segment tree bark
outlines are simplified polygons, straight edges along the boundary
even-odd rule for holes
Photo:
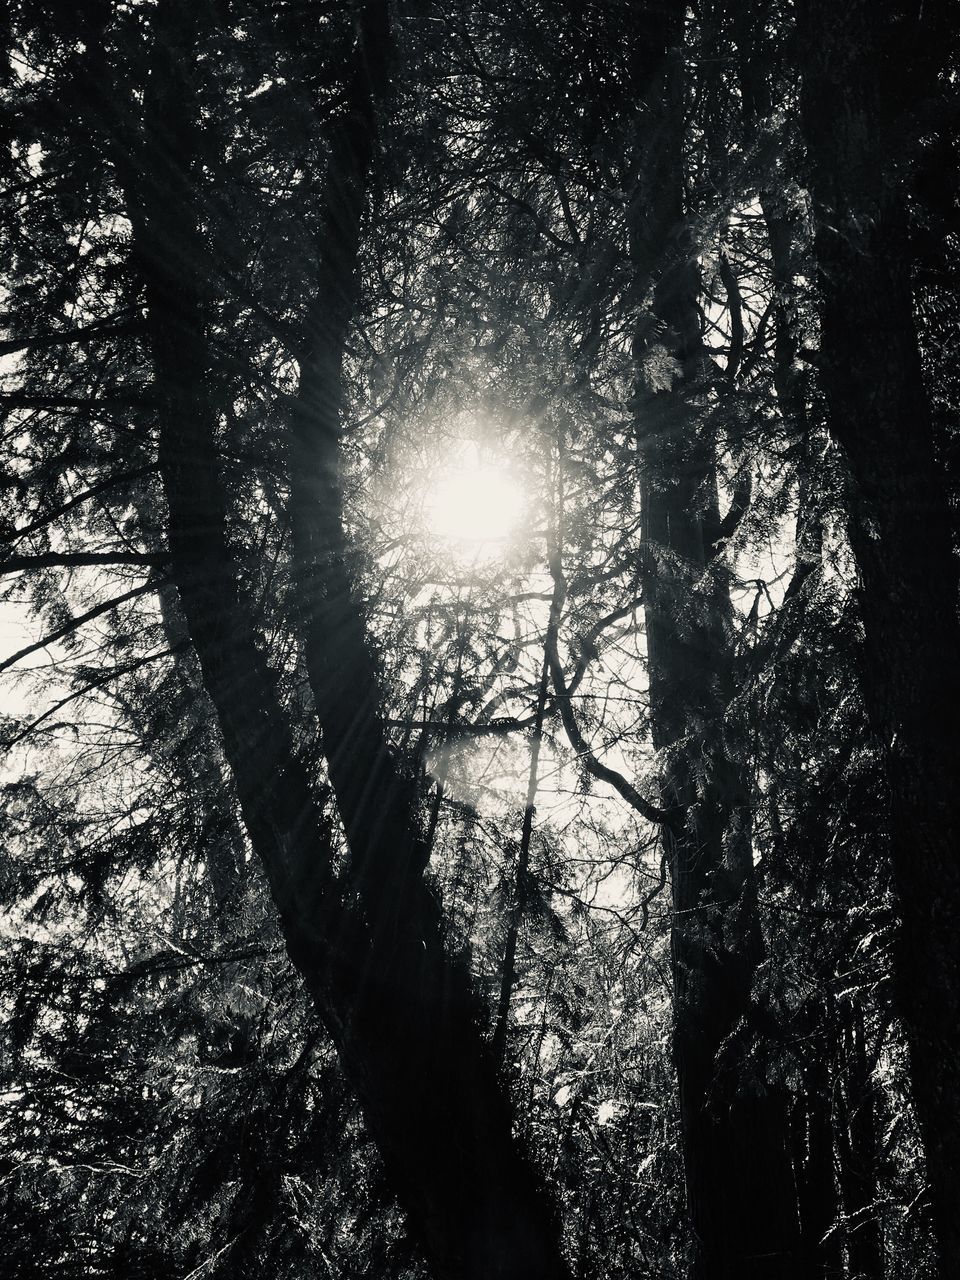
[[[910,147],[918,136],[917,109],[933,85],[933,69],[922,53],[951,31],[939,5],[928,6],[922,21],[912,7],[861,0],[838,6],[824,0],[805,0],[799,9],[803,120],[816,212],[816,244],[822,316],[821,374],[833,433],[845,450],[853,482],[849,531],[861,578],[860,600],[866,639],[864,693],[885,757],[891,805],[890,847],[901,915],[897,968],[899,1011],[908,1031],[915,1102],[924,1140],[943,1280],[960,1274],[960,1216],[955,1212],[960,1166],[960,806],[955,769],[960,753],[960,632],[957,622],[957,574],[952,521],[924,388],[912,309],[906,197]]]
[[[792,1277],[799,1274],[799,1234],[784,1097],[763,1079],[749,1080],[750,989],[764,950],[757,915],[749,823],[749,792],[741,766],[719,728],[733,694],[731,608],[726,586],[711,567],[719,522],[714,449],[701,404],[704,362],[699,306],[700,273],[684,210],[683,131],[683,30],[685,6],[675,3],[646,19],[637,75],[644,109],[631,208],[631,253],[640,288],[652,286],[652,305],[639,324],[633,348],[639,377],[659,346],[673,359],[676,376],[671,390],[640,390],[636,398],[645,540],[645,601],[652,738],[663,759],[662,804],[678,817],[662,828],[671,871],[673,904],[674,1054],[678,1076],[687,1201],[693,1235],[692,1280]]]

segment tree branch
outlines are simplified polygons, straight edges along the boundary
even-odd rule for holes
[[[743,467],[736,479],[729,509],[716,526],[712,544],[712,554],[715,555],[720,549],[720,545],[735,534],[750,506],[752,496],[753,478],[751,468]]]
[[[726,367],[726,378],[732,384],[736,379],[742,358],[744,345],[743,302],[737,278],[725,253],[721,252],[719,266],[720,277],[726,291],[730,317],[731,335],[730,347]]]
[[[0,662],[0,672],[4,671],[22,659],[65,637],[87,623],[126,602],[158,588],[167,579],[163,578],[154,578],[149,581],[92,608],[35,642]]]
[[[7,751],[31,735],[37,727],[71,702],[105,686],[115,679],[131,673],[156,660],[174,655],[189,648],[189,642],[185,641],[176,646],[150,654],[119,667],[115,667],[109,672],[56,702],[43,713],[28,724],[12,738],[0,743],[0,747]]]
[[[131,322],[114,324],[115,316],[108,320],[102,321],[70,331],[45,333],[15,338],[0,340],[0,355],[14,354],[21,351],[92,342],[104,337],[121,336],[132,332],[133,326]]]
[[[599,760],[579,728],[572,706],[571,695],[559,655],[556,632],[548,629],[546,646],[551,678],[555,689],[557,706],[563,726],[571,745],[590,774],[611,786],[643,817],[650,821],[673,828],[677,820],[675,813],[653,804],[642,796],[624,775]],[[566,587],[558,552],[554,550],[549,553],[550,571],[555,584],[555,593],[552,611],[561,612],[566,594]]]
[[[591,661],[599,655],[595,644],[605,629],[626,617],[644,602],[642,595],[633,598],[625,604],[603,616],[588,631],[583,633],[576,639],[580,652],[573,675],[567,689],[568,695],[572,695],[580,685]]]
[[[34,519],[30,524],[14,530],[0,538],[0,544],[10,544],[33,532],[46,527],[77,506],[104,492],[116,487],[130,480],[137,479],[149,473],[153,468],[144,467],[116,475],[89,488],[66,502],[52,512]]]
[[[147,400],[143,392],[135,391],[104,396],[43,395],[24,391],[0,394],[0,410],[7,411],[22,408],[27,409],[68,410],[72,409],[109,410],[146,406]]]
[[[165,564],[171,559],[168,552],[148,552],[140,553],[115,551],[117,552],[83,552],[71,553],[53,552],[11,556],[0,562],[0,576],[15,572],[55,567],[107,566],[135,565],[151,567]]]

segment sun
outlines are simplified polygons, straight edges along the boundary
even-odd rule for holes
[[[493,555],[518,531],[526,505],[523,487],[512,473],[508,462],[482,457],[477,447],[468,447],[456,461],[440,470],[426,492],[423,505],[423,520],[428,535],[434,540],[447,544],[450,549],[465,554]]]

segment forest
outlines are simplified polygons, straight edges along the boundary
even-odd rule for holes
[[[960,12],[943,0],[3,0],[0,14],[0,1267],[11,1280],[955,1280],[960,1274],[960,371]]]

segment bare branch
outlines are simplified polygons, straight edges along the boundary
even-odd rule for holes
[[[29,534],[47,526],[77,506],[104,492],[117,487],[128,481],[142,477],[152,471],[148,466],[118,474],[91,487],[69,500],[52,512],[33,520],[30,524],[14,530],[0,539],[0,543],[10,544]]]
[[[156,652],[113,669],[98,679],[91,682],[56,702],[9,740],[0,743],[1,749],[8,750],[27,738],[42,724],[68,704],[96,690],[104,687],[115,679],[131,673],[154,661],[186,651],[191,645],[187,640],[175,646]]]
[[[604,631],[610,626],[628,616],[642,604],[642,595],[633,598],[623,605],[603,616],[589,630],[578,637],[577,644],[580,652],[574,672],[567,689],[568,695],[572,695],[582,681],[590,662],[598,656],[597,642]]]
[[[732,537],[740,525],[749,508],[752,496],[753,479],[750,467],[743,467],[735,482],[730,506],[727,512],[715,527],[716,532],[712,542],[713,554],[717,553],[722,543]]]
[[[130,322],[117,324],[113,323],[117,317],[112,317],[108,320],[100,321],[90,325],[60,332],[49,332],[15,338],[0,340],[0,356],[25,351],[64,345],[92,342],[104,337],[121,336],[132,332],[133,326]]]
[[[548,627],[546,647],[550,672],[556,695],[556,703],[564,729],[571,744],[587,771],[595,777],[613,787],[646,820],[674,828],[677,819],[675,814],[647,801],[623,774],[600,761],[588,743],[577,723],[572,704],[571,695],[560,659],[555,631],[552,635]],[[560,613],[566,593],[566,587],[558,554],[554,551],[549,556],[551,573],[555,584],[555,596],[553,609]]]
[[[730,350],[727,358],[726,371],[726,379],[732,383],[736,380],[742,358],[744,345],[743,302],[738,280],[725,253],[720,253],[719,274],[726,291],[730,317],[731,335]]]
[[[92,608],[35,642],[0,662],[0,672],[4,671],[22,659],[40,650],[77,630],[88,622],[106,613],[127,601],[157,589],[166,579],[162,578],[155,578]]]
[[[146,395],[141,391],[132,391],[128,393],[118,393],[108,396],[45,395],[25,391],[0,394],[0,410],[8,411],[20,408],[40,410],[69,410],[73,409],[102,410],[111,410],[135,407],[140,408],[145,407],[148,403]]]
[[[535,716],[531,715],[526,717],[498,717],[486,722],[468,722],[447,724],[446,722],[433,720],[419,720],[413,721],[408,718],[391,718],[383,721],[388,727],[408,729],[413,727],[432,732],[442,732],[448,735],[448,739],[466,738],[513,733],[530,727],[535,723]]]
[[[127,565],[156,566],[166,564],[171,559],[168,552],[140,553],[115,551],[117,552],[84,552],[70,553],[54,552],[11,556],[0,563],[0,576],[15,572],[56,567],[113,566]]]

